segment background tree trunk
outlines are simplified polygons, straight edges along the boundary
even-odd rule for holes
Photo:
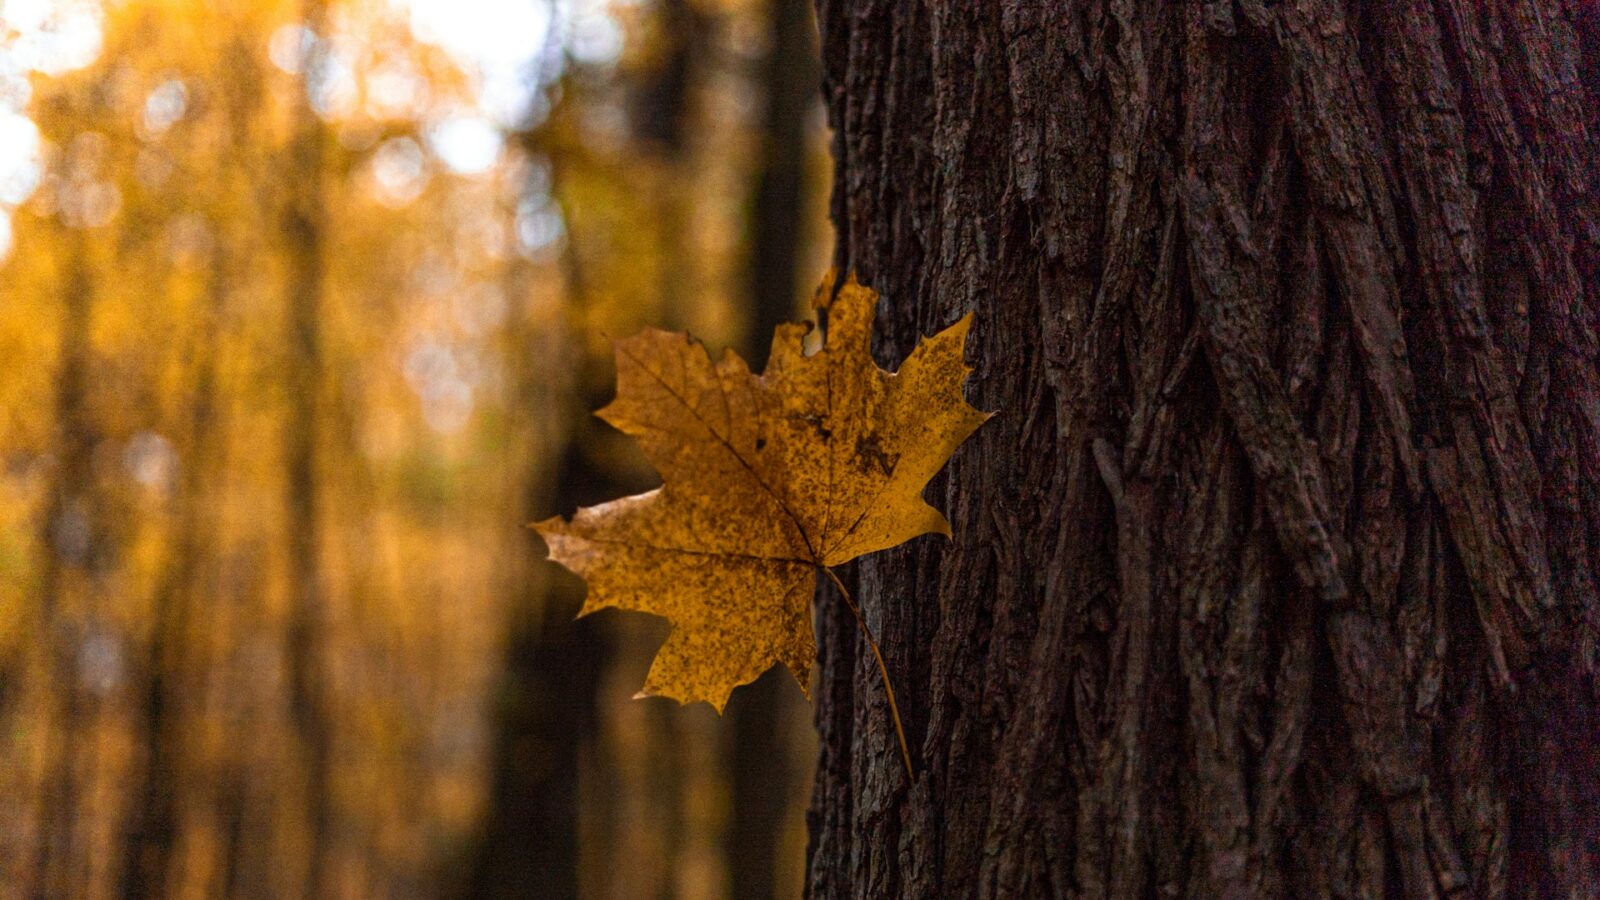
[[[319,38],[302,49],[300,64],[306,86],[295,107],[295,134],[288,161],[293,183],[288,187],[283,225],[290,252],[285,371],[288,411],[283,433],[284,447],[287,560],[292,594],[287,626],[286,651],[292,721],[304,776],[306,867],[305,882],[307,896],[322,894],[326,883],[334,816],[332,781],[334,725],[326,660],[329,592],[323,565],[322,491],[319,479],[323,439],[321,403],[325,373],[323,322],[326,263],[324,240],[327,217],[323,172],[329,133],[313,107],[312,92],[328,58],[326,0],[303,0],[303,26]]]
[[[216,627],[217,618],[201,602],[213,570],[219,529],[219,487],[229,455],[227,399],[218,350],[232,315],[233,296],[240,280],[237,239],[224,219],[217,217],[208,220],[217,238],[210,251],[204,312],[192,349],[193,373],[189,389],[190,407],[179,458],[184,460],[172,499],[172,545],[151,598],[151,631],[134,678],[140,706],[134,732],[142,752],[135,768],[123,829],[118,894],[124,900],[167,897],[173,884],[172,859],[180,839],[185,795],[194,791],[193,782],[206,780],[187,743],[199,718],[201,685],[210,660],[208,652],[195,646],[194,635]],[[221,36],[230,51],[227,86],[219,93],[219,113],[227,117],[233,158],[245,160],[250,152],[251,117],[260,106],[260,75],[246,40],[238,33]]]
[[[487,821],[464,895],[475,900],[528,897],[573,898],[580,897],[580,790],[584,755],[593,751],[596,729],[596,691],[612,640],[603,623],[591,619],[573,620],[582,597],[567,580],[553,584],[533,571],[519,570],[522,583],[509,640],[505,670],[497,704]],[[555,479],[535,472],[523,484],[527,521],[546,519],[552,509],[564,514],[638,486],[611,465],[586,453],[596,426],[579,403],[593,400],[592,377],[574,379],[584,388],[568,401]],[[532,529],[525,529],[525,547],[517,548],[533,560],[543,551]],[[549,404],[524,403],[526,410],[542,410]],[[525,376],[524,395],[537,391]]]
[[[209,493],[216,482],[226,433],[219,395],[217,347],[233,282],[232,262],[220,242],[213,252],[207,293],[210,308],[193,351],[195,358],[189,428],[183,444],[187,461],[173,500],[173,547],[153,596],[151,635],[137,674],[142,718],[137,732],[142,754],[122,836],[124,843],[117,894],[124,900],[167,897],[172,855],[180,835],[180,798],[185,788],[185,738],[193,714],[191,697],[198,693],[192,636],[203,573],[218,525],[214,499]]]
[[[1597,713],[1600,537],[1600,382],[1596,366],[1600,205],[1593,174],[1600,123],[1600,12],[1575,0],[1342,0],[880,4],[819,0],[827,104],[835,136],[838,261],[883,293],[880,352],[895,362],[923,335],[973,309],[974,402],[998,411],[928,491],[954,522],[954,541],[926,538],[860,563],[852,578],[898,686],[920,780],[912,787],[901,770],[882,689],[841,602],[821,596],[818,719],[824,745],[811,814],[810,895],[820,897],[1600,896],[1600,717]]]
[[[38,802],[43,829],[35,847],[30,897],[66,896],[79,889],[88,852],[79,816],[92,769],[87,762],[96,748],[93,730],[98,701],[82,669],[101,577],[112,567],[115,551],[106,529],[103,495],[96,489],[92,456],[101,436],[89,403],[93,354],[90,337],[93,300],[90,249],[81,229],[63,235],[69,249],[64,267],[59,345],[60,361],[55,388],[55,416],[60,457],[41,522],[39,606],[49,677],[59,696],[49,700],[53,741],[39,791]]]
[[[465,888],[447,893],[477,900],[520,897],[575,898],[605,890],[585,882],[585,858],[610,859],[620,843],[614,823],[613,773],[594,759],[606,751],[600,729],[599,691],[615,645],[625,639],[603,618],[574,619],[582,599],[582,584],[530,563],[547,555],[534,531],[522,526],[512,551],[508,592],[513,601],[503,673],[498,687],[485,823],[471,854]],[[572,338],[550,340],[541,349],[532,323],[517,317],[510,324],[517,369],[513,428],[533,433],[552,407],[559,410],[559,422],[530,447],[531,468],[519,476],[524,524],[652,487],[653,477],[619,461],[609,429],[592,416],[613,389],[612,378],[579,352],[559,349]],[[697,12],[684,0],[660,0],[651,10],[667,44],[660,60],[639,75],[633,111],[633,128],[670,174],[683,165],[692,77],[705,30]],[[665,321],[681,321],[684,266],[682,198],[663,188],[656,199],[663,227],[667,261],[659,292]],[[567,301],[575,312],[591,302],[584,272],[569,242],[561,256]],[[669,763],[655,773],[661,808],[675,816],[679,782],[671,753],[658,754]],[[656,705],[650,721],[655,747],[671,748],[674,708]],[[522,147],[531,159],[549,152],[537,131],[528,131]],[[527,270],[519,270],[510,295],[528,295]],[[606,820],[604,826],[584,835],[585,811]],[[559,180],[565,162],[557,152],[551,160]],[[569,373],[564,382],[552,382],[551,371]],[[672,897],[672,883],[661,884],[661,896]]]
[[[816,101],[817,71],[815,34],[809,0],[769,0],[764,4],[769,44],[758,71],[764,109],[757,135],[757,158],[747,224],[746,292],[750,301],[741,353],[755,372],[764,369],[775,327],[798,318],[800,260],[807,245],[808,208],[806,119]],[[789,723],[796,721],[800,696],[788,673],[775,668],[744,689],[724,713],[730,795],[724,840],[730,896],[739,900],[773,900],[798,886],[793,882],[779,886],[785,819],[801,773],[788,763]]]

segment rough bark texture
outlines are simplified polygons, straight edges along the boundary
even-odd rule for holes
[[[883,361],[900,360],[918,337],[975,309],[973,400],[998,411],[928,491],[954,522],[955,540],[924,539],[859,564],[854,586],[887,653],[921,778],[911,787],[901,769],[881,687],[841,602],[820,597],[819,726],[824,744],[811,816],[810,894],[815,897],[1600,897],[1600,656],[1600,383],[1596,355],[1600,206],[1594,175],[1600,121],[1600,10],[1578,0],[1110,0],[1064,3],[819,0],[827,104],[835,134],[838,261],[880,291]]]

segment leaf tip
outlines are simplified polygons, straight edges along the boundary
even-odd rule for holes
[[[825,273],[813,296],[811,307],[818,310],[825,310],[830,307],[835,296],[838,273],[837,267],[830,267]],[[854,281],[853,273],[849,280]]]
[[[567,524],[563,518],[558,515],[546,519],[528,523],[527,527],[539,534],[541,538],[547,538]]]

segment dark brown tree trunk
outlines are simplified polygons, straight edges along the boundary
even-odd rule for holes
[[[748,256],[745,289],[751,305],[742,354],[757,371],[763,367],[775,327],[796,317],[800,258],[806,244],[807,198],[805,165],[808,149],[804,123],[816,100],[818,69],[810,0],[766,0],[769,45],[758,76],[765,108],[757,145],[758,158],[748,224]],[[731,795],[724,840],[730,895],[739,900],[765,900],[788,895],[777,883],[785,817],[797,774],[789,764],[785,726],[799,697],[788,674],[775,669],[739,693],[725,711],[728,774]]]
[[[506,660],[498,692],[486,823],[463,895],[474,900],[541,897],[562,900],[580,897],[580,782],[585,753],[591,752],[596,732],[596,696],[604,662],[610,655],[610,638],[604,622],[589,618],[573,620],[582,599],[581,586],[551,573],[519,570]],[[523,484],[523,516],[529,523],[556,513],[569,516],[579,505],[592,504],[638,486],[595,452],[594,430],[600,426],[588,414],[589,391],[580,389],[568,402],[554,458],[537,458]],[[520,408],[532,413],[550,410],[548,384],[540,386],[541,374],[523,371]],[[520,549],[528,561],[542,558],[546,551],[530,528]],[[580,374],[574,382],[586,386],[593,381]]]
[[[331,783],[333,725],[327,674],[326,643],[329,598],[322,558],[322,494],[319,475],[324,364],[323,341],[326,205],[323,174],[328,131],[313,107],[312,96],[328,60],[326,0],[303,0],[304,26],[319,38],[301,54],[302,84],[297,105],[284,226],[289,255],[286,381],[288,412],[284,427],[286,531],[288,575],[292,593],[287,628],[287,658],[292,724],[302,776],[308,859],[305,877],[306,896],[320,896],[324,891],[333,818]]]
[[[101,436],[90,402],[93,356],[90,331],[94,296],[89,240],[81,229],[60,232],[67,251],[63,281],[59,341],[60,360],[55,382],[55,450],[60,456],[45,505],[39,535],[39,618],[47,672],[44,688],[51,693],[50,746],[38,792],[39,835],[36,840],[29,897],[68,896],[82,888],[87,854],[80,812],[92,773],[93,726],[98,706],[82,669],[81,661],[100,580],[113,568],[114,555],[105,531],[103,501],[93,471],[93,455]]]
[[[190,645],[200,575],[217,528],[210,488],[216,478],[225,425],[219,405],[216,347],[232,286],[226,250],[214,249],[208,289],[210,305],[193,352],[197,358],[183,472],[173,504],[173,547],[154,597],[152,631],[139,675],[143,718],[140,737],[142,757],[128,812],[118,892],[124,900],[167,897],[170,865],[180,826],[179,796],[184,786],[184,740],[195,700],[200,694],[197,668]]]
[[[575,900],[583,894],[585,848],[580,846],[583,806],[605,806],[604,791],[583,783],[598,749],[598,691],[616,637],[604,619],[574,619],[582,599],[582,584],[541,562],[548,552],[533,530],[521,527],[510,551],[507,586],[511,609],[505,660],[496,694],[486,814],[461,887],[445,888],[444,895],[486,900],[539,897],[554,900]],[[618,465],[605,426],[590,415],[611,387],[581,356],[559,349],[571,342],[540,333],[523,310],[507,324],[512,357],[511,442],[525,448],[525,468],[507,478],[518,496],[522,522],[529,523],[643,488],[638,473]],[[588,303],[587,281],[574,253],[562,253],[563,294],[576,311]],[[527,267],[518,265],[510,280],[510,295],[527,298],[535,291]],[[523,136],[523,149],[531,159],[546,155],[542,134],[530,132]],[[559,179],[564,161],[558,155],[551,163]],[[580,802],[580,787],[589,789],[587,804]]]
[[[807,246],[808,202],[813,192],[806,184],[806,163],[810,148],[806,139],[806,120],[817,103],[818,70],[815,25],[807,0],[765,0],[770,41],[757,78],[764,108],[757,137],[757,161],[749,217],[745,288],[750,298],[749,317],[742,353],[757,371],[763,367],[776,326],[794,320],[801,291],[800,260]]]
[[[198,603],[215,549],[218,475],[226,466],[228,422],[217,348],[224,334],[237,274],[236,239],[224,221],[212,220],[216,241],[211,252],[204,317],[191,352],[194,366],[187,434],[182,435],[181,474],[172,505],[172,547],[153,597],[151,632],[142,670],[134,672],[142,695],[141,752],[136,782],[130,789],[118,892],[123,899],[167,897],[171,867],[182,824],[181,794],[193,791],[196,774],[183,744],[198,712],[208,654],[193,646],[194,636],[215,620]],[[235,159],[247,158],[251,116],[259,106],[259,73],[244,38],[229,35],[228,82],[220,93]]]
[[[859,563],[852,580],[889,659],[921,779],[908,785],[871,661],[839,599],[820,597],[819,725],[824,745],[813,804],[809,888],[812,897],[1600,897],[1600,658],[1600,382],[1596,357],[1600,207],[1595,181],[1600,13],[1579,0],[1207,0],[1044,4],[819,0],[827,101],[835,133],[838,260],[880,291],[883,360],[899,360],[918,337],[974,309],[972,398],[998,411],[928,491],[954,522],[954,540],[924,539]]]

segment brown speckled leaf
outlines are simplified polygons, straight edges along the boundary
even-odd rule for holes
[[[988,417],[964,401],[960,388],[969,371],[962,356],[971,315],[919,345],[894,375],[876,366],[868,350],[876,293],[851,280],[833,296],[831,280],[819,291],[819,302],[830,300],[827,346],[808,357],[801,347],[810,325],[785,325],[776,330],[768,371],[758,377],[731,351],[714,363],[702,345],[683,334],[648,330],[617,345],[618,398],[599,415],[637,440],[666,483],[658,490],[581,510],[570,522],[555,517],[534,525],[550,546],[552,559],[587,579],[589,593],[580,615],[611,606],[664,616],[675,625],[648,674],[643,693],[710,703],[720,711],[734,687],[753,680],[775,663],[783,662],[803,685],[815,654],[809,610],[818,566],[832,566],[928,532],[951,533],[944,517],[921,499],[922,489],[958,444]]]

